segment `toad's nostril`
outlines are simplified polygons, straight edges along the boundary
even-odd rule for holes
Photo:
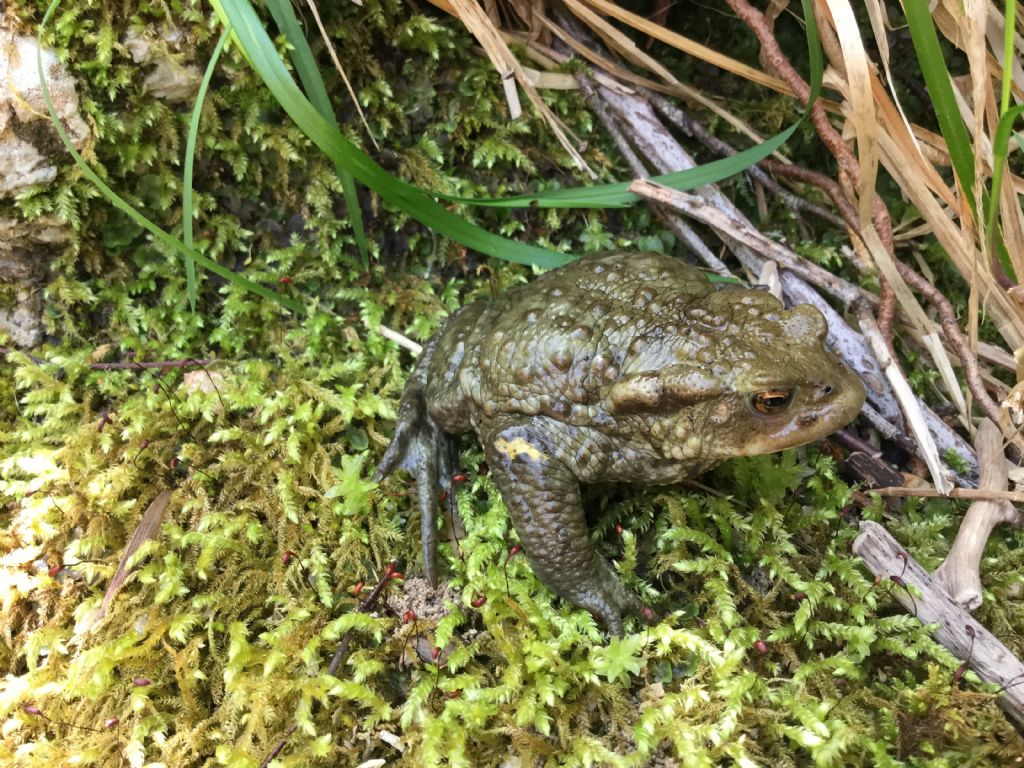
[[[823,394],[826,395],[830,395],[833,391],[833,387],[830,385],[825,385],[822,390]]]

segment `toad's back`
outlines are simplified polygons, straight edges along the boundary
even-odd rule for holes
[[[460,310],[439,335],[428,376],[427,401],[431,416],[448,432],[469,431],[473,413],[489,417],[499,413],[543,414],[562,421],[594,423],[602,419],[600,404],[610,387],[633,368],[667,365],[694,352],[695,346],[686,326],[687,311],[715,291],[702,272],[680,261],[654,253],[616,254],[576,262],[508,291],[493,302],[476,302]],[[652,341],[663,360],[650,360]]]

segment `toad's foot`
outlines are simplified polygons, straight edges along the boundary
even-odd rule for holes
[[[431,585],[436,587],[438,582],[436,560],[437,541],[436,508],[440,492],[444,490],[446,499],[452,504],[452,480],[457,462],[457,444],[453,436],[443,431],[429,415],[426,405],[426,371],[434,346],[432,342],[425,350],[408,383],[401,399],[394,436],[374,475],[374,480],[379,482],[396,468],[406,469],[416,480],[418,506],[421,517],[421,541],[424,573]]]
[[[626,589],[608,562],[596,552],[590,540],[581,501],[578,481],[565,462],[554,457],[555,452],[546,435],[536,434],[525,424],[512,424],[491,430],[484,439],[487,458],[526,554],[540,580],[560,596],[596,615],[613,635],[623,635],[623,615],[649,615],[637,596]]]

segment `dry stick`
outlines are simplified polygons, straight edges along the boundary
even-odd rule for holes
[[[889,281],[880,278],[880,286],[879,307],[877,313],[877,323],[891,353],[895,356],[895,349],[893,345],[893,326],[895,319],[897,304],[897,296]]]
[[[989,395],[982,379],[977,360],[959,326],[952,306],[946,297],[933,285],[895,256],[892,260],[901,276],[908,285],[923,295],[938,311],[940,318],[940,326],[947,341],[961,361],[969,389],[985,415],[997,425],[1004,423],[998,406]],[[850,231],[859,236],[860,228],[856,212],[852,204],[837,182],[821,173],[785,165],[772,161],[766,161],[766,166],[773,172],[813,184],[823,190],[833,201]],[[883,241],[887,249],[892,245]]]
[[[894,260],[898,271],[908,285],[915,289],[933,304],[939,313],[940,325],[948,342],[956,355],[960,358],[969,389],[985,415],[997,425],[1004,423],[999,407],[989,395],[979,370],[977,359],[971,350],[970,344],[961,331],[951,304],[941,292],[924,278],[901,261]]]
[[[666,172],[695,167],[696,163],[659,120],[647,100],[634,94],[620,94],[603,87],[600,92],[623,121],[633,127],[632,139],[659,169]],[[730,225],[719,229],[719,233],[748,270],[754,274],[759,273],[764,259],[759,244],[753,247],[741,237],[740,233],[753,232],[761,240],[765,240],[727,197],[715,185],[708,185],[699,189],[697,196],[691,193],[677,210],[710,223],[706,217],[716,216],[712,211],[718,211]],[[875,296],[791,252],[782,246],[772,243],[781,265],[848,305],[858,301],[874,304],[878,301]],[[704,213],[693,213],[699,207]]]
[[[860,533],[853,545],[853,552],[861,557],[872,574],[899,585],[891,591],[892,596],[926,625],[934,625],[933,638],[961,660],[965,660],[983,681],[1000,686],[1002,696],[997,700],[1001,707],[1020,724],[1024,723],[1024,664],[1002,643],[955,603],[942,586],[934,580],[929,575],[882,526],[871,521],[863,521],[860,525]],[[910,588],[917,594],[911,595]]]
[[[895,425],[869,404],[865,404],[862,408],[861,414],[866,418],[869,424],[884,438],[893,442],[908,453],[915,454],[918,450],[916,443],[906,435],[904,431]],[[972,451],[968,454],[973,456]]]
[[[615,123],[614,119],[608,110],[606,103],[597,95],[597,86],[591,78],[581,73],[577,75],[577,80],[587,103],[602,123],[609,131],[610,135],[618,150],[636,176],[645,178],[649,175],[644,164],[622,132]]]
[[[823,49],[830,64],[845,78],[847,72],[842,47],[828,16],[824,11],[824,6],[816,3],[814,9],[818,24],[819,36]],[[891,355],[895,357],[892,330],[897,308],[897,295],[888,281],[884,277],[880,279],[880,301],[876,316],[877,325]],[[894,254],[894,248],[891,224],[887,208],[880,206],[880,199],[876,197],[872,202],[875,214],[881,217],[882,226],[876,226],[876,231],[889,254]],[[859,173],[859,163],[856,167]]]
[[[949,498],[975,500],[1003,501],[1017,503],[1024,503],[1024,491],[1011,491],[1003,489],[965,488],[960,487],[954,488],[948,493],[944,494],[931,487],[916,487],[895,486],[867,489],[867,493],[877,493],[882,496],[904,498],[912,497],[933,498]],[[1006,520],[1006,522],[1016,522],[1013,520]]]
[[[677,128],[700,142],[706,147],[720,156],[729,157],[736,155],[738,151],[730,143],[712,134],[701,124],[689,115],[684,110],[661,95],[644,88],[645,95],[658,112]],[[745,172],[751,180],[763,186],[783,201],[791,210],[808,212],[838,227],[845,227],[843,220],[831,211],[824,207],[805,199],[797,194],[784,188],[758,165],[747,168]]]
[[[586,100],[611,136],[622,153],[635,177],[646,178],[649,174],[645,164],[629,143],[614,117],[607,108],[607,100],[601,97],[606,87],[601,87],[599,93],[593,80],[581,74],[577,76]],[[658,211],[673,234],[712,270],[724,276],[732,276],[728,267],[712,253],[710,249],[697,233],[681,218],[664,211]]]
[[[645,198],[671,206],[703,222],[717,231],[728,233],[729,237],[748,247],[764,258],[771,260],[850,306],[865,299],[865,291],[816,265],[800,259],[788,248],[774,241],[735,218],[728,212],[715,207],[702,197],[668,188],[647,180],[637,179],[630,184],[629,191]]]
[[[129,360],[104,363],[89,363],[89,368],[95,370],[152,370],[183,369],[189,367],[203,367],[219,361],[211,359],[200,359],[188,358],[177,360],[142,362]]]
[[[267,768],[272,761],[276,758],[285,747],[290,736],[298,727],[298,723],[293,723],[286,731],[282,737],[268,755],[261,762],[258,768]]]
[[[418,355],[422,352],[422,345],[421,345],[398,332],[382,324],[377,326],[378,332],[384,337],[392,341]]]
[[[370,611],[379,599],[384,590],[394,577],[394,563],[389,563],[384,573],[365,600],[359,603],[355,610],[356,613],[366,613]],[[333,676],[344,662],[351,639],[351,629],[343,636],[328,668],[327,673]]]
[[[833,433],[830,437],[843,445],[849,450],[854,452],[858,451],[866,454],[872,458],[879,459],[882,454],[878,447],[873,445],[862,439],[846,428],[842,428]]]

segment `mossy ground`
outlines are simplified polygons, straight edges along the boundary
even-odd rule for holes
[[[520,556],[505,560],[516,537],[474,446],[462,453],[467,476],[456,500],[467,530],[458,547],[442,546],[445,575],[454,589],[446,617],[408,623],[386,611],[355,613],[354,584],[373,585],[393,560],[410,575],[418,571],[418,524],[408,486],[398,477],[378,488],[368,479],[389,433],[410,357],[378,333],[381,321],[422,341],[462,302],[526,279],[527,269],[475,258],[364,194],[373,258],[369,270],[361,267],[333,169],[284,118],[238,57],[231,55],[215,80],[197,154],[198,241],[206,253],[311,305],[303,320],[207,275],[196,313],[187,311],[182,265],[104,203],[70,166],[55,185],[3,204],[26,218],[55,211],[75,229],[74,245],[54,264],[47,292],[52,343],[34,351],[46,364],[12,352],[0,367],[0,765],[256,766],[296,722],[276,765],[355,765],[378,757],[390,765],[1007,766],[1024,756],[1024,743],[977,681],[951,682],[956,665],[851,557],[850,490],[819,448],[727,464],[704,480],[715,492],[670,489],[591,491],[594,536],[626,578],[665,618],[610,642],[590,616],[552,599]],[[537,121],[508,122],[497,77],[462,29],[392,0],[337,7],[326,19],[391,169],[419,185],[455,194],[505,194],[545,182],[575,184],[566,159]],[[159,31],[173,19],[190,53],[212,50],[214,25],[203,6],[67,1],[53,38],[81,83],[82,105],[97,136],[89,158],[118,191],[159,223],[180,234],[180,159],[189,109],[154,101],[119,41],[128,27]],[[579,253],[611,247],[674,248],[673,240],[643,212],[505,212],[462,210],[492,229]],[[1021,653],[1020,534],[1001,531],[983,563],[989,594],[979,619]],[[942,559],[961,512],[945,502],[907,502],[895,513],[869,508],[930,568]],[[162,530],[134,556],[132,575],[100,623],[94,613],[146,506],[166,488],[173,492]],[[216,358],[206,371],[93,370],[91,362]],[[557,94],[550,103],[581,135],[594,136],[590,117],[575,94]],[[610,179],[616,175],[610,151],[595,137],[586,158]],[[335,677],[325,674],[339,639],[349,631],[351,653]],[[415,659],[416,634],[443,651],[436,664]],[[42,13],[27,3],[18,11],[29,28]],[[352,109],[341,108],[353,139],[361,137]]]

